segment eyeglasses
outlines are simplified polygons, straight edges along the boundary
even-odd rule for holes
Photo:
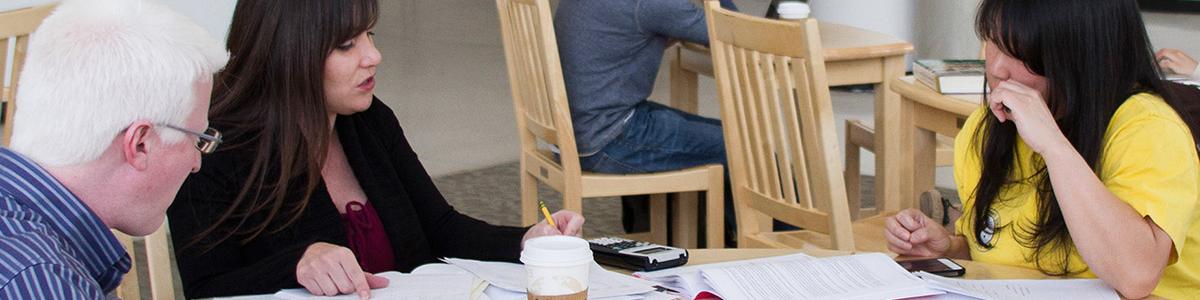
[[[212,154],[222,142],[222,134],[216,129],[209,127],[203,132],[198,132],[188,129],[167,124],[157,124],[157,125],[176,130],[196,136],[199,138],[194,146],[203,154]]]

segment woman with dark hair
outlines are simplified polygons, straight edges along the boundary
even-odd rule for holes
[[[395,270],[405,272],[441,257],[458,257],[485,260],[517,261],[523,240],[536,236],[556,234],[580,235],[583,217],[566,211],[554,214],[558,229],[541,222],[531,228],[495,226],[461,214],[448,205],[416,157],[391,109],[373,97],[376,67],[382,61],[370,31],[378,17],[377,0],[241,0],[236,6],[227,44],[232,57],[215,82],[210,115],[212,126],[224,131],[227,147],[203,159],[204,168],[187,179],[168,215],[185,292],[189,298],[276,292],[280,289],[302,287],[317,295],[357,294],[369,297],[369,289],[387,285],[386,280],[371,273]]]
[[[904,256],[943,256],[1035,268],[1047,274],[1080,277],[1098,277],[1128,298],[1142,298],[1152,293],[1170,298],[1193,298],[1200,290],[1200,213],[1196,213],[1200,192],[1200,172],[1194,124],[1163,84],[1135,0],[983,0],[976,21],[977,32],[986,42],[986,79],[992,91],[984,106],[971,115],[957,138],[955,149],[955,178],[964,206],[964,215],[957,223],[957,234],[952,234],[916,210],[906,210],[888,219],[886,234],[891,250]]]

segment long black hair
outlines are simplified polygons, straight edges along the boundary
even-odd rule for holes
[[[994,44],[1004,53],[1022,62],[1032,73],[1045,77],[1048,88],[1045,100],[1063,134],[1094,171],[1099,170],[1105,131],[1117,109],[1133,94],[1148,92],[1162,96],[1187,124],[1194,138],[1198,132],[1195,123],[1165,86],[1135,0],[983,0],[976,18],[976,32],[983,39]],[[974,195],[974,208],[967,212],[978,245],[985,248],[993,247],[983,239],[992,207],[1004,203],[1000,192],[1007,186],[1028,182],[1035,185],[1038,214],[1031,228],[1015,228],[1019,242],[1034,250],[1031,257],[1025,257],[1045,274],[1066,275],[1075,272],[1067,259],[1074,248],[1044,162],[1035,154],[1033,163],[1036,171],[1031,174],[1016,174],[1014,170],[1019,158],[1015,155],[1018,133],[1013,122],[1001,123],[989,110],[982,124],[974,134],[972,154],[981,155],[982,169]]]
[[[378,17],[378,0],[239,0],[236,6],[226,45],[232,57],[215,82],[210,113],[211,123],[226,132],[231,144],[220,151],[251,151],[255,155],[249,163],[249,173],[232,204],[211,226],[195,236],[184,248],[192,246],[210,235],[218,235],[217,243],[234,236],[244,243],[265,232],[276,232],[290,225],[300,217],[320,179],[320,172],[331,136],[324,89],[325,61],[336,47],[374,27]],[[234,224],[232,232],[215,232],[226,223]]]

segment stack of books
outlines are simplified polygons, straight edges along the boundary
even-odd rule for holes
[[[979,94],[987,91],[984,78],[985,74],[985,65],[983,60],[917,60],[913,65],[914,76],[918,81],[943,94]]]

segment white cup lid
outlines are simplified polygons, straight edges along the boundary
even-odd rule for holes
[[[524,264],[543,265],[576,265],[583,262],[589,262],[593,260],[592,252],[589,244],[586,240],[572,236],[546,236],[534,238],[526,241],[520,259]]]
[[[798,2],[782,2],[777,5],[776,11],[781,15],[806,15],[810,13],[810,9],[809,5],[804,3]]]

